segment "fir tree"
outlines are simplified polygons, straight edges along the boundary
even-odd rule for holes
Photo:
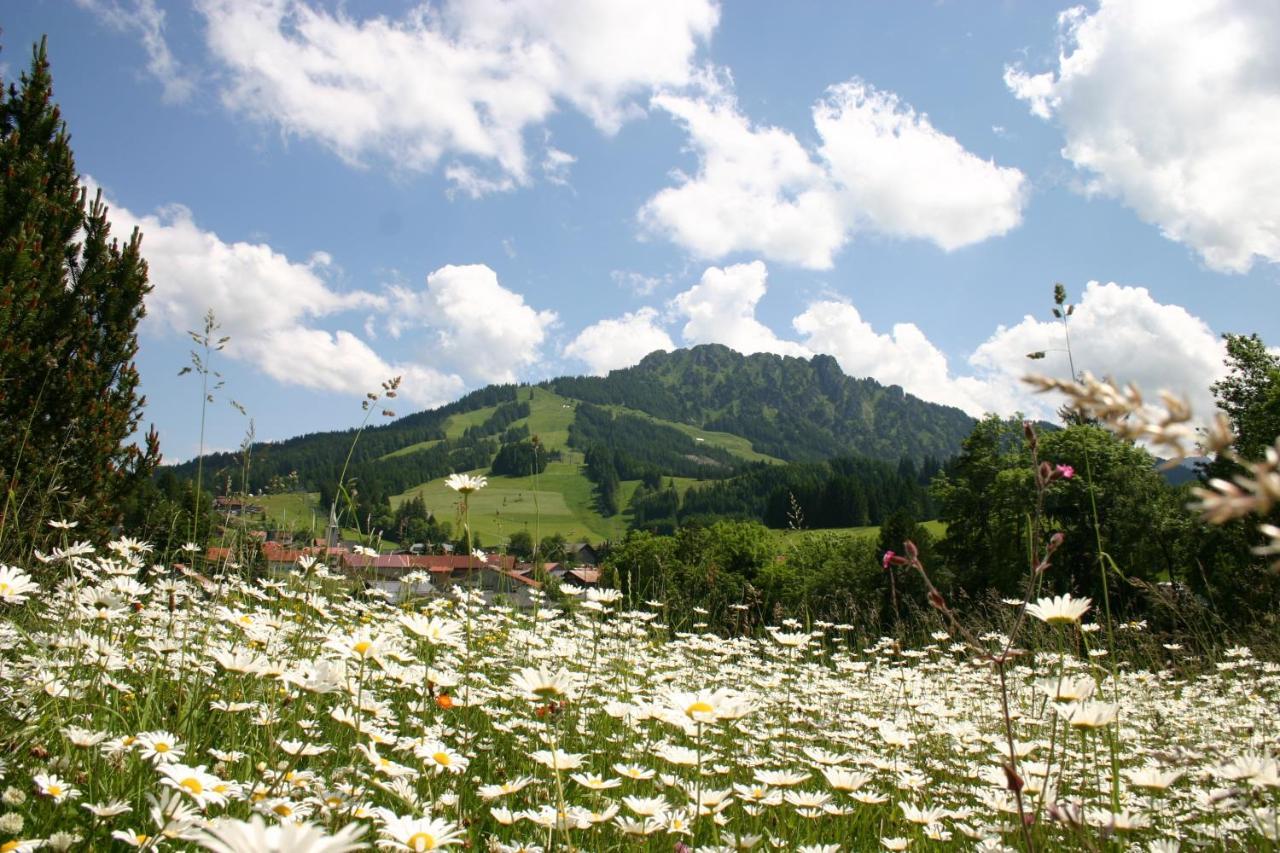
[[[111,238],[108,211],[99,193],[90,201],[77,176],[67,129],[52,98],[52,83],[44,41],[34,50],[31,70],[0,94],[0,490],[0,532],[9,546],[15,532],[35,533],[46,518],[77,518],[88,532],[100,532],[117,521],[125,500],[160,458],[154,429],[147,435],[145,450],[126,442],[139,424],[143,402],[138,393],[136,328],[144,313],[143,300],[150,288],[138,230],[124,243]]]

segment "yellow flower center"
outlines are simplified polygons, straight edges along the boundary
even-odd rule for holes
[[[697,714],[711,714],[714,710],[712,705],[704,701],[697,701],[686,707],[686,714],[691,717]]]
[[[439,751],[432,754],[432,759],[442,766],[449,766],[451,763],[451,759],[447,752]]]
[[[150,836],[142,833],[138,833],[134,836],[135,838],[135,842],[140,845],[144,844],[150,840]]]
[[[276,814],[283,817],[290,817],[293,813],[293,809],[287,804],[282,803],[273,807],[272,811]]]
[[[156,753],[165,753],[170,750],[170,746],[165,743],[161,742],[155,744],[153,748]]]
[[[13,851],[18,849],[20,842],[15,839],[0,845],[0,853],[10,853]]]
[[[354,644],[354,649],[359,655],[364,656],[372,646],[371,642],[366,640],[362,640]]]
[[[0,595],[3,595],[9,593],[11,589],[10,585],[6,582],[0,581]],[[13,849],[12,847],[7,849]]]
[[[419,832],[409,837],[406,841],[406,846],[410,849],[419,852],[436,848],[436,842],[433,836],[424,832]]]
[[[48,788],[48,792],[50,796],[55,797],[59,797],[62,793],[62,788],[57,785],[50,785]]]
[[[204,789],[202,783],[194,777],[188,777],[180,782],[179,786],[184,789],[197,796],[201,795]]]

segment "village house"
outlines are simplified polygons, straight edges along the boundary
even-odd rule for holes
[[[598,565],[598,552],[586,541],[567,544],[564,549],[567,562],[586,567],[594,567]]]

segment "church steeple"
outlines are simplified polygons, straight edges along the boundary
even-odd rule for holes
[[[338,523],[336,511],[336,499],[331,505],[330,517],[328,525],[326,529],[326,546],[330,549],[335,549],[338,545],[340,541],[340,529]]]

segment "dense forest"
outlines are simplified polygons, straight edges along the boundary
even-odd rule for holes
[[[681,524],[723,518],[758,521],[772,528],[836,528],[878,525],[895,512],[905,511],[914,518],[934,518],[935,510],[928,486],[941,464],[929,458],[920,466],[905,457],[896,464],[846,455],[819,463],[755,464],[734,477],[693,488],[680,497],[673,484],[659,485],[642,484],[632,498],[633,528],[667,533]]]
[[[819,461],[848,453],[895,462],[903,456],[918,460],[953,456],[975,421],[959,409],[926,402],[905,393],[899,386],[885,386],[871,379],[855,379],[844,374],[833,357],[820,355],[808,360],[769,354],[744,356],[720,345],[704,345],[688,349],[652,353],[634,367],[612,371],[608,376],[563,378],[544,383],[558,394],[598,405],[622,405],[660,418],[746,437],[757,451],[785,460]]]

